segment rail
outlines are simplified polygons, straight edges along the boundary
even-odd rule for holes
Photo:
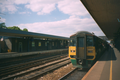
[[[67,55],[58,55],[56,56],[55,56],[47,58],[42,59],[29,62],[25,63],[21,63],[16,65],[10,65],[12,66],[4,67],[0,68],[0,76],[1,78],[9,75],[14,74],[21,71],[34,67],[40,65],[53,61],[63,58],[67,57]]]
[[[1,79],[0,80],[8,80],[16,78],[22,75],[24,75],[29,74],[26,78],[26,76],[24,77],[21,78],[23,79],[16,79],[19,80],[29,80],[34,79],[40,75],[44,74],[45,73],[60,67],[69,63],[70,63],[70,61],[68,57],[60,60],[59,60],[49,63],[39,66],[29,70],[20,72],[21,73],[14,74],[7,77],[5,77]],[[36,74],[30,74],[30,73],[33,73],[31,72],[35,72],[35,73]],[[41,71],[37,72],[34,71],[37,71],[39,70]]]

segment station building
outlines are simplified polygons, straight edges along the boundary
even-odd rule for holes
[[[68,44],[68,42],[69,38],[65,37],[51,35],[38,33],[28,32],[15,30],[5,29],[0,28],[0,53],[11,52],[26,52],[37,51],[48,50],[59,49],[63,49],[67,48]]]

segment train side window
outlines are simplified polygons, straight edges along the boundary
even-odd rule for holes
[[[87,46],[93,46],[93,36],[87,36]]]

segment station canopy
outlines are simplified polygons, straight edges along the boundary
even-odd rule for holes
[[[18,37],[27,37],[38,38],[42,38],[55,39],[65,40],[69,40],[69,38],[67,37],[58,36],[45,34],[39,33],[28,32],[16,30],[4,29],[0,28],[0,36],[5,36]]]
[[[115,35],[118,31],[120,27],[120,0],[81,0],[81,1],[91,15],[101,29],[107,37],[109,39],[113,39]]]

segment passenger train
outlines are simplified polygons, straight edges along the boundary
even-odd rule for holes
[[[89,32],[85,31],[81,31],[77,32],[77,33],[70,36],[69,51],[69,57],[74,67],[81,68],[88,68],[92,66],[94,64],[95,60],[99,59],[99,58],[106,49],[107,42],[104,40],[100,38]]]

